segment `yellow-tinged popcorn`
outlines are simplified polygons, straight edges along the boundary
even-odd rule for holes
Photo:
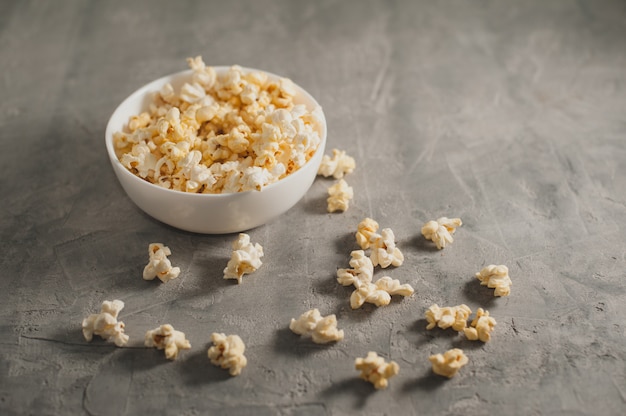
[[[457,348],[455,348],[445,352],[444,354],[431,355],[429,359],[432,365],[432,369],[434,373],[443,376],[450,378],[457,374],[460,368],[467,364],[469,360],[462,350]]]
[[[379,307],[388,305],[391,300],[391,296],[398,295],[406,297],[410,296],[414,293],[414,289],[408,284],[400,284],[399,280],[387,276],[383,276],[374,283],[365,283],[354,287],[358,288],[351,295],[350,301],[352,310],[359,308],[365,303],[371,303]]]
[[[231,376],[235,376],[240,374],[242,370],[247,364],[247,359],[244,355],[245,349],[245,345],[242,340],[238,335],[226,335],[222,333],[211,333],[211,340],[214,345],[208,349],[208,357],[213,364],[224,369],[228,369]]]
[[[236,279],[240,285],[244,274],[249,274],[257,270],[262,264],[261,258],[264,255],[262,246],[258,243],[254,244],[250,243],[250,236],[244,233],[240,233],[237,240],[233,242],[232,246],[233,250],[231,257],[224,271],[224,279]]]
[[[328,192],[329,196],[327,199],[327,211],[330,212],[340,211],[345,212],[349,207],[349,203],[353,196],[353,188],[349,186],[344,179],[340,179],[340,180],[330,187],[329,186]]]
[[[357,227],[357,231],[355,235],[357,244],[364,250],[370,248],[370,241],[372,236],[375,235],[379,228],[379,224],[374,220],[370,218],[365,218],[359,223]]]
[[[446,217],[442,217],[434,221],[429,221],[421,228],[422,235],[427,239],[433,241],[438,249],[444,249],[448,243],[452,243],[454,241],[452,235],[456,230],[456,229],[462,225],[462,222],[460,218],[456,218],[450,219]]]
[[[436,304],[432,304],[428,309],[425,314],[426,319],[428,323],[426,329],[430,330],[437,326],[442,329],[446,329],[452,327],[454,330],[459,332],[464,330],[467,326],[467,321],[471,312],[470,308],[464,304],[452,307],[440,307]]]
[[[494,296],[508,296],[510,293],[510,287],[512,282],[509,276],[507,266],[503,265],[490,265],[485,267],[475,275],[482,285],[495,289]]]
[[[344,337],[344,330],[337,330],[337,323],[336,316],[332,314],[325,317],[322,317],[318,309],[313,309],[304,313],[297,319],[292,319],[289,327],[294,333],[305,336],[310,336],[315,343],[322,344],[342,340]]]
[[[191,348],[190,342],[185,338],[185,334],[183,332],[175,330],[171,324],[164,324],[157,328],[147,331],[145,335],[144,345],[147,347],[155,347],[160,350],[165,350],[165,355],[168,360],[176,360],[180,350],[186,350]]]
[[[121,300],[105,301],[102,303],[100,313],[90,315],[82,321],[82,331],[84,336],[87,341],[93,340],[93,335],[97,335],[109,342],[113,342],[116,346],[121,347],[127,344],[129,336],[124,333],[124,323],[117,320],[118,315],[125,305]]]
[[[491,339],[491,335],[497,323],[495,319],[489,315],[489,312],[479,308],[474,319],[471,323],[469,328],[464,328],[464,334],[468,340],[479,340],[483,342],[487,342]]]
[[[376,352],[371,352],[370,350],[365,358],[357,358],[355,361],[355,368],[360,371],[360,378],[361,378],[373,384],[376,389],[383,389],[387,388],[389,379],[399,373],[399,366],[395,361],[386,362],[383,357],[379,357]]]
[[[346,152],[336,149],[332,149],[333,156],[324,155],[320,166],[318,170],[318,174],[327,177],[331,176],[337,179],[341,179],[346,174],[352,173],[356,166],[354,158],[347,155]]]
[[[374,267],[369,257],[366,256],[364,250],[355,250],[351,252],[351,259],[349,263],[352,269],[337,269],[337,281],[344,286],[355,285],[353,286],[358,287],[362,284],[369,283],[372,281]]]
[[[160,243],[151,243],[148,250],[149,256],[149,262],[145,267],[143,273],[143,280],[153,280],[156,276],[164,283],[178,277],[180,273],[180,267],[172,267],[171,263],[167,256],[171,255],[171,250],[167,247]]]
[[[381,236],[375,233],[370,236],[371,251],[370,258],[374,266],[380,265],[382,268],[386,268],[391,265],[398,267],[402,265],[404,260],[404,257],[400,250],[395,246],[395,237],[393,232],[390,228],[386,228],[381,231]]]

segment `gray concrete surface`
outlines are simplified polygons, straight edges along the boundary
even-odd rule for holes
[[[623,415],[626,410],[626,283],[626,3],[622,1],[339,1],[260,1],[116,1],[4,1],[0,3],[0,186],[0,245],[0,415],[66,415],[212,414],[235,415],[489,415]],[[323,106],[329,122],[329,148],[342,148],[357,159],[357,170],[346,178],[356,191],[352,207],[344,214],[325,213],[325,195],[330,182],[319,177],[304,199],[279,219],[248,233],[265,248],[264,266],[240,285],[221,279],[234,236],[194,235],[164,226],[139,211],[124,194],[109,165],[104,146],[104,127],[115,106],[132,91],[152,79],[185,68],[185,57],[201,54],[208,64],[238,64],[284,74],[309,90]],[[417,294],[383,308],[349,309],[350,290],[335,283],[335,268],[347,266],[356,224],[367,215],[393,230],[407,261],[399,268],[380,272],[414,285]],[[491,343],[471,343],[453,333],[425,330],[424,311],[431,303],[487,308],[498,323]],[[121,299],[127,304],[121,315],[131,339],[128,349],[83,339],[79,323],[105,299]],[[336,314],[347,338],[336,345],[318,346],[289,332],[288,321],[311,307]],[[235,379],[210,364],[206,356],[211,331],[239,334],[247,344],[248,367]],[[402,369],[383,392],[358,379],[353,360],[371,350],[397,361]],[[168,363],[162,352],[142,347],[144,331],[167,322],[187,333],[193,348]],[[183,269],[180,278],[167,284],[141,280],[148,244],[157,240],[172,248],[172,262]],[[442,215],[462,217],[464,223],[453,245],[439,252],[420,237],[421,224]],[[508,264],[513,282],[511,297],[495,299],[472,275],[489,263]],[[427,356],[455,346],[465,349],[470,361],[451,381],[432,375]]]

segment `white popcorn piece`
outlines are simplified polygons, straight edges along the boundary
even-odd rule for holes
[[[355,368],[360,371],[360,378],[361,378],[373,384],[376,389],[383,389],[387,388],[389,379],[399,373],[399,365],[393,361],[387,362],[375,352],[370,351],[365,358],[357,358],[355,361]]]
[[[143,273],[143,280],[153,280],[156,276],[163,282],[165,283],[178,277],[180,273],[180,267],[172,267],[171,263],[167,256],[171,255],[171,250],[166,246],[160,243],[151,243],[148,250],[149,256],[149,262],[145,267]]]
[[[404,261],[404,257],[400,250],[395,246],[395,237],[393,232],[390,228],[386,228],[381,231],[381,235],[375,234],[375,233],[370,237],[371,251],[370,257],[374,266],[380,265],[382,268],[386,268],[391,265],[398,267],[402,265]]]
[[[464,328],[464,334],[468,340],[479,340],[483,342],[487,342],[491,339],[491,335],[496,325],[496,320],[488,314],[489,312],[479,308],[474,319],[471,323],[469,328]]]
[[[125,326],[123,322],[117,320],[118,314],[124,308],[124,304],[121,300],[105,301],[102,303],[100,313],[90,315],[82,321],[82,331],[85,338],[89,343],[93,339],[93,335],[97,335],[109,342],[113,342],[116,346],[121,347],[126,345],[130,337],[124,333]]]
[[[400,281],[397,279],[393,279],[388,276],[384,276],[375,282],[378,289],[386,291],[391,296],[397,295],[401,296],[406,297],[413,295],[414,291],[413,287],[408,284],[400,284]]]
[[[445,352],[444,354],[431,355],[429,359],[432,365],[432,369],[435,374],[451,378],[456,375],[460,368],[467,364],[469,360],[462,350],[457,348],[455,348]]]
[[[336,149],[332,149],[333,156],[324,155],[317,174],[327,177],[331,176],[337,179],[341,179],[346,174],[352,173],[356,166],[354,158],[347,155],[346,152]]]
[[[341,179],[335,183],[335,184],[328,188],[328,192],[329,196],[327,199],[327,211],[332,213],[333,212],[340,211],[345,212],[349,207],[350,200],[353,198],[353,188],[349,186],[344,179]]]
[[[448,243],[452,243],[454,241],[452,235],[456,230],[456,228],[461,226],[462,222],[460,218],[454,218],[450,219],[446,217],[442,217],[434,221],[429,221],[422,227],[421,232],[426,239],[433,241],[438,249],[444,249]]]
[[[467,321],[471,312],[470,308],[464,304],[452,307],[440,307],[436,304],[432,304],[428,309],[425,314],[426,319],[428,323],[426,329],[430,330],[437,326],[442,329],[446,329],[451,327],[456,331],[460,332],[467,328]]]
[[[372,282],[374,267],[370,258],[366,256],[364,250],[355,250],[351,252],[351,259],[349,263],[352,269],[337,269],[337,281],[344,286],[354,285],[355,287],[359,287],[364,284]]]
[[[165,324],[152,330],[148,330],[145,335],[144,345],[147,347],[155,347],[160,350],[165,350],[165,355],[168,360],[176,360],[180,350],[187,350],[191,348],[191,344],[185,337],[185,333],[175,330],[171,324]]]
[[[247,364],[247,359],[244,355],[245,349],[245,345],[241,338],[237,335],[226,335],[222,333],[211,333],[211,340],[213,344],[208,350],[208,357],[211,363],[224,369],[228,369],[231,376],[236,376],[240,374],[243,369]]]
[[[255,272],[262,264],[261,258],[264,255],[262,246],[257,243],[253,245],[250,241],[249,235],[244,233],[240,233],[237,240],[233,242],[232,246],[233,250],[231,257],[224,271],[224,279],[236,279],[239,284],[241,283],[243,275]]]
[[[370,248],[370,243],[372,236],[376,234],[376,233],[379,228],[379,224],[374,220],[370,218],[365,218],[359,223],[357,227],[357,231],[355,235],[357,244],[364,250]]]
[[[507,266],[503,265],[488,265],[479,272],[475,274],[476,278],[482,283],[480,284],[489,288],[495,288],[494,296],[508,296],[510,293],[510,287],[512,282],[509,276]]]
[[[334,314],[322,317],[318,309],[312,309],[302,314],[297,320],[292,318],[289,327],[294,333],[305,336],[310,336],[315,343],[322,344],[339,341],[344,338],[344,330],[337,330],[337,320]]]
[[[391,296],[398,295],[406,297],[410,296],[414,293],[414,289],[408,284],[400,284],[399,280],[387,276],[383,276],[374,283],[365,283],[360,285],[352,294],[350,299],[351,309],[359,309],[365,303],[371,303],[379,307],[388,305],[391,300]]]

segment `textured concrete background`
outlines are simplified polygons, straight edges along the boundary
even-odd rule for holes
[[[0,206],[0,314],[0,414],[47,415],[226,414],[231,415],[464,414],[623,415],[626,409],[626,284],[626,2],[620,0],[580,1],[419,1],[305,1],[154,1],[150,2],[0,1],[0,181],[3,202]],[[329,148],[338,147],[356,157],[358,168],[347,179],[356,192],[352,207],[344,214],[325,213],[326,188],[333,182],[318,178],[304,200],[276,221],[248,232],[265,250],[264,266],[240,285],[221,279],[234,236],[195,235],[170,228],[147,217],[132,204],[116,181],[104,149],[104,129],[111,112],[129,93],[150,80],[185,68],[185,57],[201,54],[209,65],[238,64],[286,75],[310,91],[323,106],[329,123]],[[409,299],[396,299],[386,308],[349,309],[350,290],[335,283],[335,268],[347,266],[357,223],[366,215],[394,230],[406,264],[384,273],[413,285],[417,293]],[[425,331],[424,310],[434,303],[487,308],[499,323],[490,344],[471,343],[451,332]],[[121,315],[131,339],[130,348],[117,348],[98,339],[88,344],[81,336],[80,322],[106,299],[121,299],[127,304]],[[336,315],[347,339],[335,345],[318,346],[289,332],[288,320],[313,307]],[[247,344],[248,367],[235,379],[210,364],[206,356],[211,331],[239,334]],[[371,350],[397,361],[402,368],[384,392],[357,378],[353,360]],[[185,332],[193,345],[175,362],[166,361],[163,352],[142,347],[144,331],[166,322]],[[180,278],[167,284],[141,280],[150,242],[163,242],[173,250],[172,262],[183,269]],[[420,237],[421,224],[442,215],[462,217],[464,223],[451,247],[438,252]],[[514,284],[510,298],[495,298],[472,275],[489,263],[508,264]],[[454,347],[464,348],[471,362],[449,382],[431,374],[427,356]]]

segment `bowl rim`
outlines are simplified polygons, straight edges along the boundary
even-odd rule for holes
[[[171,195],[178,195],[183,198],[223,199],[253,193],[263,193],[292,180],[305,170],[316,158],[320,152],[324,152],[327,138],[327,121],[322,107],[314,97],[300,85],[291,80],[299,94],[314,104],[314,108],[320,108],[321,120],[320,142],[314,154],[296,171],[273,183],[266,185],[260,190],[250,190],[238,192],[221,193],[217,194],[193,193],[160,187],[137,176],[128,170],[121,162],[115,153],[113,142],[113,128],[111,124],[118,111],[128,102],[158,91],[157,85],[162,85],[175,79],[193,74],[192,68],[165,75],[147,83],[135,90],[118,104],[107,121],[105,132],[105,144],[110,161],[115,170],[140,186],[146,186],[157,192],[173,193]],[[262,72],[274,79],[286,78],[277,74],[260,69],[238,66],[244,73],[253,72]],[[218,73],[226,71],[233,66],[220,65],[211,67]]]

